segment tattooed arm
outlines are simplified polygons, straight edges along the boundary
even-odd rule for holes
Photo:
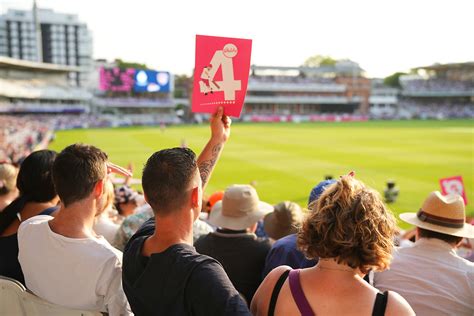
[[[201,153],[197,161],[202,181],[202,189],[204,190],[210,178],[210,176],[221,154],[224,145],[230,135],[230,129],[231,119],[223,114],[224,112],[221,106],[216,113],[211,119],[211,137]]]

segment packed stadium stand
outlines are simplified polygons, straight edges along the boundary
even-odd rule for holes
[[[414,68],[415,74],[403,76],[399,79],[402,88],[398,104],[399,112],[411,113],[410,118],[433,119],[460,118],[474,118],[474,62],[468,62],[464,63],[440,64],[424,67]]]
[[[355,63],[342,68],[338,65],[318,67],[275,67],[253,66],[243,113],[243,120],[256,122],[263,121],[345,121],[373,119],[429,119],[474,118],[474,62],[469,62],[414,68],[415,74],[402,76],[400,80],[401,88],[385,86],[382,79],[365,79],[362,69]]]
[[[22,114],[33,113],[47,113],[51,114],[68,113],[89,113],[89,103],[92,97],[91,93],[84,89],[76,86],[70,82],[69,73],[74,72],[80,72],[80,69],[76,67],[56,65],[15,59],[7,57],[0,57],[0,113]]]
[[[28,115],[31,120],[34,115],[56,129],[63,129],[83,127],[106,127],[117,126],[169,124],[181,122],[175,111],[176,100],[172,97],[172,77],[167,73],[164,81],[168,80],[167,90],[163,92],[151,91],[136,92],[132,91],[134,80],[130,85],[128,91],[114,91],[100,84],[101,69],[109,69],[102,66],[95,71],[85,73],[87,79],[84,86],[77,86],[77,81],[71,78],[70,74],[82,72],[84,68],[23,60],[0,56],[0,114],[21,115]]]
[[[19,162],[33,150],[46,146],[53,130],[61,128],[72,128],[71,120],[77,121],[89,116],[92,94],[83,88],[76,86],[76,81],[70,79],[69,74],[73,72],[80,72],[80,68],[69,66],[41,63],[0,56],[0,127],[0,141],[3,145],[0,151],[0,161]]]
[[[353,116],[357,119],[365,116],[368,110],[370,90],[370,80],[364,77],[362,69],[355,63],[345,61],[334,66],[305,67],[252,66],[247,95],[243,112],[243,119],[249,121],[271,120],[269,121],[289,120],[293,121],[320,120],[327,117],[334,118],[343,115],[347,117]]]
[[[346,63],[333,66],[313,67],[288,67],[252,66],[246,98],[241,120],[255,122],[353,121],[362,121],[370,119],[441,119],[474,117],[474,63],[465,63],[438,65],[416,68],[416,73],[400,77],[400,89],[387,87],[381,79],[367,79],[362,70],[356,63]],[[83,68],[73,66],[42,63],[0,56],[0,114],[23,115],[40,119],[52,129],[146,125],[177,124],[190,119],[182,112],[188,112],[191,99],[185,98],[191,94],[183,94],[177,99],[174,93],[174,77],[168,72],[146,69],[120,68],[116,62],[96,61],[92,71],[88,70],[83,74],[84,84],[80,86],[70,73],[85,72]],[[185,79],[181,90],[186,91],[188,86]],[[205,121],[205,116],[199,119],[193,121]]]

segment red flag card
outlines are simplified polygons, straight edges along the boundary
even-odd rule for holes
[[[249,75],[252,41],[247,39],[230,38],[196,35],[196,51],[192,103],[192,112],[209,113],[215,113],[218,106],[224,106],[224,114],[235,117],[240,117],[247,89]]]
[[[443,196],[444,195],[453,194],[457,194],[462,196],[464,200],[465,205],[467,205],[467,199],[464,187],[462,176],[453,176],[455,177],[451,177],[440,179],[440,183]]]

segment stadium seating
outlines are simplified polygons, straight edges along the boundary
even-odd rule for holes
[[[13,279],[1,276],[0,277],[0,315],[18,315],[39,316],[43,315],[60,316],[97,316],[102,314],[98,312],[75,310],[62,307],[48,302],[27,291],[25,287],[19,282]]]

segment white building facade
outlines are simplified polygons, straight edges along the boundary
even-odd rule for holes
[[[48,9],[39,9],[37,13],[40,37],[37,35],[34,18],[33,11],[19,10],[14,10],[10,9],[6,14],[0,15],[0,56],[4,56],[18,59],[63,65],[78,67],[82,69],[82,72],[86,72],[92,68],[92,36],[85,23],[80,22],[77,15],[58,13]],[[84,74],[76,73],[71,73],[70,78],[78,85],[82,84]],[[42,43],[37,43],[39,39]]]

